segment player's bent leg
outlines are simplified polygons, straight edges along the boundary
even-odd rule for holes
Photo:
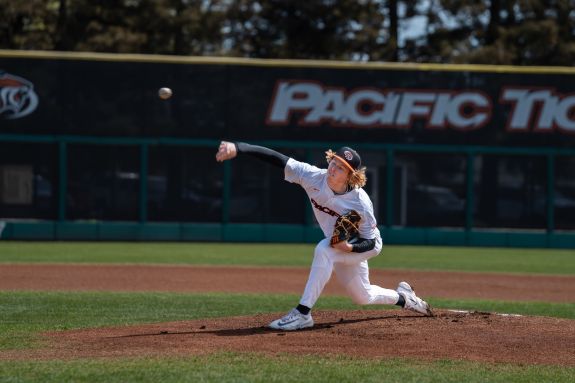
[[[364,305],[375,304],[382,304],[393,305],[397,303],[399,298],[398,292],[394,290],[383,288],[379,286],[371,284],[369,278],[369,268],[366,260],[358,264],[352,265],[337,263],[334,264],[334,268],[337,279],[341,286],[345,288],[348,294],[356,304]]]

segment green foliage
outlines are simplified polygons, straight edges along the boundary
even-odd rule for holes
[[[290,1],[271,0],[263,2],[245,1],[232,2],[227,15],[228,19],[226,36],[231,44],[230,55],[267,58],[318,59],[351,59],[355,56],[373,59],[381,59],[387,53],[381,37],[385,34],[385,19],[380,2],[348,0],[338,1],[318,1],[296,0]]]
[[[359,60],[364,61],[388,61],[571,66],[575,58],[575,19],[572,0],[544,1],[506,1],[496,0],[477,2],[466,0],[409,1],[347,0],[336,1],[330,0],[311,1],[303,0],[240,0],[236,1],[218,0],[30,0],[24,1],[0,0],[0,44],[3,48],[189,55],[216,55],[267,58]],[[406,35],[411,29],[422,30],[419,35]]]
[[[515,383],[520,382],[572,382],[575,376],[575,369],[538,366],[518,366],[503,364],[486,365],[473,362],[439,361],[431,362],[400,360],[365,360],[349,357],[324,357],[309,355],[296,356],[286,355],[271,357],[254,354],[219,353],[213,355],[164,359],[156,358],[128,358],[117,360],[91,360],[32,362],[0,362],[0,382],[63,382],[67,381],[96,383],[131,382],[290,382],[298,383],[307,382],[374,382],[405,383],[416,382],[423,383],[432,382],[453,383],[466,382],[472,383],[487,382]]]
[[[4,33],[0,32],[0,45],[5,48],[130,53],[176,54],[183,55],[193,54],[197,55],[217,53],[221,42],[221,25],[224,15],[223,1],[153,0],[36,0],[24,1],[0,0],[0,25],[4,26]]]
[[[425,62],[441,62],[520,65],[556,65],[571,66],[575,58],[575,18],[572,12],[573,1],[565,0],[548,2],[540,0],[526,1],[508,1],[494,0],[487,2],[477,2],[465,0],[440,0],[430,11],[429,33],[421,38],[418,45],[409,53]]]

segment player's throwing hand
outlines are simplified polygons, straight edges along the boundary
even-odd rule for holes
[[[233,159],[237,154],[237,149],[234,143],[223,141],[222,141],[219,146],[218,151],[216,155],[216,159],[218,162],[222,162],[226,160]]]

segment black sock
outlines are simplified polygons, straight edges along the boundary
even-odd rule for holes
[[[395,304],[402,307],[406,306],[405,305],[405,297],[404,299],[403,295],[399,294],[399,298],[397,303]]]
[[[298,305],[296,308],[300,313],[304,315],[308,315],[311,309],[309,307],[299,304]]]

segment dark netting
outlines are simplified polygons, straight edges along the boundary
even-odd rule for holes
[[[58,153],[56,144],[37,144],[0,142],[0,218],[27,218],[56,219],[58,202]]]
[[[178,146],[152,146],[150,150],[148,185],[148,219],[154,221],[205,222],[220,222],[222,218],[223,172],[223,165],[216,162],[214,158],[216,149]]]
[[[546,157],[481,155],[476,158],[475,179],[475,208],[474,223],[475,227],[494,228],[525,228],[542,229],[546,227]]]
[[[68,182],[67,205],[67,219],[126,220],[137,221],[139,217],[139,193],[140,173],[139,148],[135,146],[95,145],[69,145],[68,156]]]
[[[230,206],[230,223],[280,223],[305,224],[305,208],[306,200],[305,193],[300,186],[284,181],[284,173],[283,169],[271,165],[248,155],[243,155],[231,163],[233,167]],[[278,148],[277,151],[289,156],[300,160],[304,158],[303,152],[290,150],[285,148]]]
[[[394,225],[414,227],[461,227],[465,225],[466,183],[466,156],[459,154],[434,154],[400,153],[394,161],[394,178],[395,182],[394,201]]]
[[[558,156],[556,159],[555,189],[554,193],[555,201],[554,205],[555,223],[556,228],[562,230],[571,230],[575,229],[575,156]]]

